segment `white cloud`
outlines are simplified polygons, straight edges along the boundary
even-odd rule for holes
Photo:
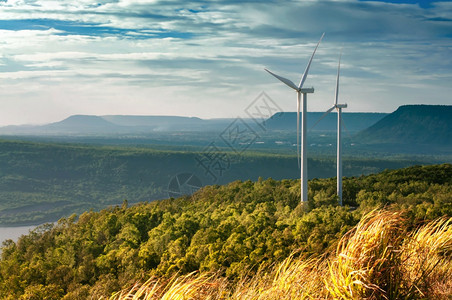
[[[276,2],[198,1],[79,1],[12,1],[0,2],[2,13],[0,17],[0,98],[10,103],[0,115],[2,122],[18,123],[20,107],[11,103],[41,102],[51,111],[57,109],[64,113],[138,113],[145,107],[153,114],[199,115],[205,117],[231,117],[241,114],[247,103],[251,101],[263,90],[279,99],[284,110],[294,110],[293,95],[262,70],[267,67],[297,82],[322,31],[327,33],[317,53],[306,84],[315,86],[316,92],[310,97],[309,110],[322,110],[330,104],[334,90],[334,80],[339,48],[344,47],[341,96],[349,102],[349,111],[391,111],[403,104],[422,101],[429,103],[444,103],[450,98],[451,64],[450,58],[452,5],[446,2],[434,2],[431,8],[424,9],[414,5],[403,5],[349,0],[339,1],[282,1]],[[29,110],[27,119],[33,120],[33,111]],[[128,98],[127,105],[120,104],[123,98]]]

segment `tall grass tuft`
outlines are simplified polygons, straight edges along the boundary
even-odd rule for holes
[[[452,233],[451,218],[443,218],[424,225],[404,240],[401,256],[402,261],[401,270],[405,275],[405,284],[411,288],[406,293],[406,298],[418,295],[423,297],[441,299],[452,298]]]
[[[221,296],[220,290],[226,291],[227,290],[225,286],[227,283],[225,279],[220,278],[214,274],[213,275],[205,274],[198,275],[194,272],[187,275],[179,276],[175,275],[168,280],[162,281],[154,277],[150,279],[143,284],[136,284],[129,290],[122,291],[114,294],[108,300],[143,300],[160,299],[164,300],[175,299],[218,299],[218,296]]]
[[[322,260],[317,258],[310,258],[304,259],[298,258],[294,259],[292,255],[267,273],[261,269],[255,277],[242,280],[235,288],[231,295],[230,299],[298,299],[311,299],[314,294],[318,299],[320,295],[324,294],[322,282],[322,276],[325,274]]]
[[[326,288],[334,298],[345,299],[399,299],[399,283],[404,275],[399,272],[398,267],[401,263],[400,247],[404,235],[402,226],[403,220],[400,212],[387,212],[377,213],[373,211],[362,218],[358,225],[341,239],[338,245],[335,256],[329,263],[329,276],[324,280]]]
[[[175,276],[165,281],[153,277],[142,285],[136,285],[131,290],[116,293],[109,300],[144,299],[299,299],[450,299],[452,292],[452,224],[452,218],[443,218],[426,224],[410,232],[402,212],[373,211],[363,217],[355,228],[343,236],[335,248],[319,257],[296,257],[292,255],[279,264],[272,267],[262,266],[255,276],[244,278],[233,284],[217,274],[200,274],[194,273],[179,277]]]
[[[450,218],[443,218],[429,223],[412,232],[408,232],[401,212],[381,212],[373,211],[362,219],[355,229],[343,237],[339,243],[335,256],[329,263],[329,276],[325,281],[325,286],[333,298],[346,299],[449,299],[452,294],[452,256],[452,227]]]

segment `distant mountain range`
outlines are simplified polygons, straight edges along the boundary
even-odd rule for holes
[[[61,121],[44,125],[38,125],[6,126],[0,128],[0,134],[11,135],[101,135],[134,134],[158,132],[171,131],[197,131],[201,132],[210,131],[224,131],[235,119],[230,118],[218,119],[202,119],[194,117],[168,116],[149,116],[115,115],[98,116],[88,115],[73,115]],[[344,113],[343,117],[347,130],[355,132],[362,130],[374,124],[389,114],[383,113]],[[271,130],[279,130],[296,131],[296,113],[290,112],[284,113],[277,113],[270,118],[265,123],[266,129]],[[336,130],[337,123],[336,114],[333,113],[327,116],[312,129],[316,131],[332,131]],[[322,112],[308,112],[308,126],[310,129],[323,114]],[[254,120],[244,120],[251,126],[255,125]]]
[[[209,131],[222,130],[234,120],[232,119],[202,119],[194,117],[168,116],[143,116],[121,115],[91,116],[93,115],[73,115],[61,121],[44,125],[5,126],[0,128],[0,134],[15,135],[104,135],[127,134],[144,133],[166,131]]]
[[[354,139],[366,144],[382,144],[387,143],[421,145],[441,145],[445,146],[452,145],[452,106],[440,105],[406,105],[400,107],[394,112],[386,116],[373,125],[357,134]]]
[[[389,114],[387,113],[351,113],[343,112],[342,117],[346,130],[356,132],[363,130],[369,127],[382,119]],[[307,124],[308,130],[319,131],[335,131],[337,127],[337,113],[334,112],[329,114],[325,117],[316,125],[317,121],[323,116],[324,112],[307,112]],[[296,112],[285,112],[283,113],[276,113],[266,121],[266,127],[271,130],[287,130],[296,131]]]
[[[399,107],[394,113],[342,113],[344,124],[352,143],[374,145],[379,144],[383,145],[394,144],[402,145],[409,150],[412,145],[438,145],[443,146],[452,145],[452,106],[436,105],[406,105]],[[142,116],[120,115],[93,116],[87,115],[73,115],[59,122],[37,126],[8,126],[0,128],[0,134],[7,135],[54,136],[104,136],[109,137],[150,135],[154,136],[158,133],[172,132],[177,134],[185,132],[181,137],[184,142],[191,138],[189,132],[199,136],[221,133],[236,119],[202,119],[194,117],[166,116]],[[285,112],[275,114],[264,123],[267,133],[275,135],[280,131],[290,135],[296,131],[296,112]],[[315,123],[322,117],[323,112],[308,112],[307,119],[308,130],[320,132],[324,131],[335,132],[337,124],[337,113],[330,113],[314,127]],[[244,119],[245,123],[257,128],[257,124],[252,119]]]

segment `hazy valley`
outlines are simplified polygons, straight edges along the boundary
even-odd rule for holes
[[[204,185],[228,183],[237,180],[256,180],[260,177],[278,179],[294,179],[299,177],[299,171],[296,167],[295,142],[296,136],[292,126],[294,113],[275,114],[262,125],[250,119],[216,120],[203,120],[194,118],[114,116],[107,117],[75,116],[58,123],[37,127],[40,134],[21,136],[9,136],[0,142],[0,217],[0,224],[8,225],[38,224],[75,213],[79,214],[90,209],[98,210],[109,205],[121,204],[124,199],[134,203],[181,196],[185,193],[189,194]],[[450,133],[452,115],[450,106],[429,106],[427,110],[422,106],[405,106],[391,114],[343,114],[348,127],[344,143],[344,176],[355,176],[377,173],[386,169],[396,169],[414,165],[436,164],[450,162],[452,156]],[[309,134],[308,140],[309,166],[309,179],[335,177],[335,115],[330,116],[318,124]],[[438,115],[426,130],[435,129],[437,141],[418,139],[432,134],[423,134],[419,127],[413,127],[418,136],[410,142],[408,130],[404,128],[403,132],[407,137],[396,144],[390,134],[386,135],[387,141],[372,132],[376,129],[392,126],[393,130],[385,130],[394,135],[398,134],[399,110],[412,112],[413,119],[408,121],[414,124],[420,119],[430,121],[433,114]],[[137,132],[124,134],[112,131],[106,133],[101,130],[106,123],[110,129],[113,120],[119,126],[131,128]],[[180,129],[167,131],[151,129],[159,127],[159,122]],[[213,122],[208,131],[201,131],[195,124]],[[60,130],[58,135],[44,134],[43,128],[49,127]],[[310,117],[312,125],[321,113],[311,113]],[[407,119],[400,119],[400,124],[408,124]],[[192,175],[194,182],[188,181]]]

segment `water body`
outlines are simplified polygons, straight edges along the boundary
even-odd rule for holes
[[[2,242],[8,239],[11,239],[16,242],[21,235],[25,235],[29,233],[30,230],[32,230],[38,226],[34,225],[32,226],[28,226],[8,227],[0,227],[0,246]]]

